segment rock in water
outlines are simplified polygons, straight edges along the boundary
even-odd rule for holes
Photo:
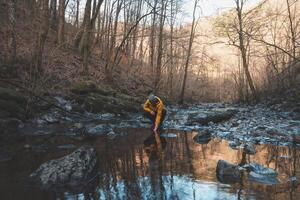
[[[250,163],[243,166],[243,168],[247,168],[246,169],[257,174],[259,174],[266,177],[266,176],[269,177],[277,177],[278,175],[278,173],[274,170],[270,168],[263,167],[263,166],[257,163],[253,163],[255,162],[251,163]]]
[[[245,153],[250,155],[254,155],[256,152],[254,145],[250,143],[246,144],[245,143],[244,150]]]
[[[97,84],[91,81],[86,81],[82,82],[79,82],[73,85],[71,92],[76,95],[76,99],[77,103],[84,105],[85,110],[94,113],[99,113],[108,112],[117,114],[121,113],[123,114],[127,112],[139,112],[141,108],[140,109],[140,104],[144,101],[139,97],[135,97],[131,95],[120,92],[111,88],[112,87],[102,85],[101,87],[98,87]]]
[[[250,163],[245,165],[242,167],[250,171],[248,177],[250,181],[256,182],[264,184],[272,185],[280,183],[279,182],[277,178],[278,174],[274,169],[264,167],[257,163]]]
[[[196,114],[192,114],[188,117],[187,124],[195,124],[208,125],[210,122],[217,123],[227,120],[228,120],[235,115],[237,111],[234,109],[218,109],[216,110],[206,111],[202,113]]]
[[[101,124],[91,127],[87,128],[87,132],[88,134],[96,136],[103,135],[107,134],[113,131],[113,130],[110,125],[106,124]]]
[[[51,160],[47,162],[42,164],[35,172],[30,175],[30,177],[37,185],[43,189],[48,189],[58,187],[79,187],[83,184],[87,182],[92,176],[97,162],[97,158],[95,149],[91,148],[81,147],[72,153],[59,159]]]
[[[238,182],[241,178],[241,171],[240,171],[238,166],[236,165],[231,164],[223,160],[219,160],[217,164],[216,172],[218,180],[222,183],[234,183]]]
[[[233,140],[235,141],[231,141],[230,140],[229,145],[232,149],[237,150],[240,145],[240,142],[237,140]]]
[[[193,140],[197,143],[202,144],[206,144],[210,142],[211,138],[211,134],[209,130],[207,129],[204,130],[200,132],[195,136],[194,136]]]
[[[250,181],[251,181],[264,184],[270,185],[274,185],[279,183],[278,179],[275,177],[270,177],[255,173],[256,172],[250,172],[248,176],[249,180]]]
[[[165,133],[167,134],[162,134],[159,136],[166,138],[177,138],[177,134],[173,133]]]

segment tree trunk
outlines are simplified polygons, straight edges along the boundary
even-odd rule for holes
[[[169,98],[172,98],[173,96],[173,76],[174,60],[173,39],[174,31],[174,27],[175,21],[176,11],[174,11],[174,1],[172,0],[171,3],[171,19],[170,30],[170,63],[169,70],[168,83],[169,87],[168,94]],[[175,3],[177,3],[176,0]]]
[[[74,46],[80,50],[80,43],[82,39],[85,27],[87,23],[89,23],[91,11],[91,0],[87,0],[86,3],[85,7],[84,16],[82,24],[81,24],[78,32],[75,37],[74,42]]]
[[[58,44],[61,45],[64,43],[64,32],[65,16],[65,0],[59,0],[59,16],[58,33]]]
[[[91,6],[91,1],[93,0],[87,0],[85,10],[84,21],[83,34],[80,41],[79,49],[82,55],[83,59],[83,71],[85,75],[88,75],[88,68],[89,46],[89,36],[88,32],[90,29],[90,24]]]
[[[159,33],[158,42],[157,57],[156,72],[154,85],[154,89],[155,93],[157,93],[159,89],[159,84],[161,76],[161,72],[163,48],[163,30],[165,19],[164,12],[165,8],[165,4],[164,0],[161,0],[161,4],[160,21]]]
[[[79,49],[82,55],[83,59],[83,71],[85,75],[88,75],[89,74],[88,65],[88,60],[90,55],[90,51],[92,32],[94,28],[96,19],[97,19],[98,13],[102,4],[103,0],[99,0],[97,5],[95,9],[95,11],[91,18],[91,1],[93,0],[87,0],[85,11],[84,23],[83,32],[80,42],[79,47]]]
[[[104,8],[103,17],[101,20],[102,21],[101,24],[101,30],[99,40],[100,47],[101,49],[101,53],[100,57],[103,58],[105,54],[103,53],[107,51],[104,51],[106,43],[104,39],[105,39],[104,34],[105,30],[106,32],[107,15],[108,5],[106,4],[108,4],[107,0],[105,0],[104,4]]]
[[[251,76],[249,71],[247,59],[247,51],[245,47],[244,40],[243,23],[242,15],[242,11],[244,3],[244,0],[236,0],[238,20],[239,30],[238,29],[239,41],[239,49],[241,53],[242,60],[242,64],[244,69],[247,80],[253,96],[255,99],[255,101],[258,101],[258,98],[256,90]]]
[[[51,0],[50,5],[50,20],[51,28],[56,29],[57,25],[57,0]]]
[[[153,11],[152,22],[150,37],[150,53],[149,58],[152,76],[154,77],[154,71],[155,73],[154,66],[154,62],[155,48],[155,44],[156,38],[155,40],[156,36],[155,38],[156,30],[156,14],[157,4],[157,0],[155,0],[153,8],[154,12]]]
[[[100,13],[99,12],[97,19],[97,25],[96,30],[97,28],[97,33],[95,43],[96,46],[99,42],[100,38],[100,32],[102,31],[101,26],[101,19],[103,19]]]
[[[292,54],[293,56],[292,61],[293,61],[291,65],[294,64],[296,56],[296,50],[297,46],[296,41],[296,35],[294,27],[293,18],[291,12],[291,6],[289,2],[289,0],[286,0],[288,13],[289,23],[289,25],[291,37]],[[289,78],[290,84],[294,84],[293,83],[296,77],[296,73],[295,73],[293,68],[291,67],[289,67]]]
[[[34,76],[37,77],[41,72],[42,74],[42,63],[44,48],[48,32],[49,28],[49,7],[48,9],[49,0],[41,0],[41,7],[40,5],[41,10],[39,12],[39,17],[41,20],[40,24],[39,25],[39,29],[36,44],[36,46],[34,50],[35,51],[33,57],[33,66],[32,71]]]
[[[76,14],[75,25],[78,29],[79,25],[79,12],[80,0],[76,0]]]
[[[189,46],[188,50],[187,55],[185,66],[184,73],[183,81],[180,95],[179,99],[179,103],[182,104],[184,103],[184,98],[186,82],[188,70],[190,59],[192,47],[194,39],[195,27],[195,14],[197,6],[198,0],[195,0],[193,12],[193,18],[191,30],[190,35]]]
[[[97,0],[93,0],[93,7],[92,12],[92,16],[94,16],[96,12],[96,8],[97,4],[96,5]]]
[[[16,5],[16,0],[10,0],[9,5],[9,17],[11,33],[11,62],[15,62],[17,53],[16,40]]]
[[[289,0],[286,0],[287,4],[288,15],[289,21],[289,25],[291,36],[292,48],[293,60],[296,60],[293,58],[296,58],[296,39],[294,27],[293,18],[291,12],[291,8],[290,8],[291,6],[289,2]]]
[[[132,51],[130,56],[131,56],[130,62],[130,66],[133,66],[133,62],[136,57],[137,43],[138,40],[137,36],[139,31],[139,27],[138,27],[134,30],[133,34],[132,41],[133,48],[132,46]],[[142,3],[143,3],[142,1],[138,1],[137,5],[135,7],[135,13],[134,11],[135,17],[135,22],[139,19],[141,15]]]
[[[116,52],[115,51],[115,45],[116,41],[118,24],[118,20],[122,5],[123,2],[119,0],[117,0],[117,7],[115,13],[116,11],[114,22],[113,21],[112,17],[112,13],[114,9],[113,6],[111,9],[109,21],[109,32],[111,35],[109,42],[108,49],[107,48],[108,53],[106,57],[106,61],[105,70],[106,75],[110,80],[110,76],[111,70],[110,72],[111,64],[112,60],[111,60]]]

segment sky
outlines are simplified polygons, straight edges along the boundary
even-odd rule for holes
[[[199,0],[199,1],[198,5],[202,8],[201,9],[196,9],[198,10],[198,16],[204,17],[217,15],[223,11],[229,10],[235,6],[235,1],[233,0]],[[189,22],[188,23],[192,21],[192,17],[194,2],[194,0],[180,0],[183,1],[183,5],[182,9],[184,13],[180,18],[180,21],[187,22]],[[263,0],[245,0],[247,1],[246,6],[250,7],[255,5],[262,1]],[[80,6],[82,11],[84,10],[86,0],[81,0],[80,2]],[[200,15],[200,10],[203,12]]]
[[[201,16],[211,16],[216,15],[223,11],[225,11],[234,7],[235,5],[235,1],[233,0],[200,0],[199,4],[201,8],[202,12]],[[194,0],[183,0],[183,8],[182,8],[187,15],[188,16],[190,16],[186,18],[191,18],[193,12]],[[262,1],[260,0],[247,0],[246,6],[248,6],[250,7],[255,5]]]

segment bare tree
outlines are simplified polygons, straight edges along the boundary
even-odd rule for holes
[[[291,34],[292,52],[293,58],[297,57],[296,56],[296,35],[294,27],[293,18],[291,11],[291,6],[289,0],[286,0],[288,15],[289,22],[290,34]]]
[[[57,23],[57,0],[51,0],[50,3],[50,20],[51,28],[56,29]]]
[[[155,45],[156,37],[155,38],[156,30],[156,21],[157,11],[156,13],[157,8],[158,0],[154,0],[154,4],[153,9],[154,11],[152,17],[151,34],[149,41],[150,43],[150,54],[149,59],[152,72],[153,77],[154,75],[154,71],[155,73],[154,67],[154,63],[155,47],[156,49]]]
[[[33,56],[33,66],[31,69],[31,71],[35,77],[41,73],[42,72],[42,68],[43,54],[46,40],[49,28],[49,10],[48,3],[49,5],[49,0],[41,0],[40,5],[39,14],[39,18],[40,20],[36,44],[35,45]]]
[[[238,27],[237,32],[238,30],[239,43],[238,47],[240,51],[242,59],[242,63],[245,73],[249,86],[256,101],[258,100],[258,96],[251,76],[249,71],[249,67],[247,57],[247,49],[245,45],[245,38],[243,20],[242,14],[243,16],[243,11],[245,0],[235,0],[236,6],[236,11],[238,19]]]
[[[154,81],[154,91],[157,93],[159,89],[159,82],[161,78],[162,57],[163,55],[163,31],[165,20],[165,7],[167,3],[163,0],[161,0],[160,20],[159,29],[158,41],[157,54],[156,72]]]
[[[15,61],[17,54],[16,34],[16,6],[17,8],[16,0],[10,0],[9,5],[9,17],[11,33],[11,61],[14,62],[16,62]]]
[[[75,39],[75,44],[79,49],[82,55],[83,59],[83,71],[85,75],[89,75],[88,65],[88,61],[90,54],[92,32],[94,28],[95,24],[100,8],[102,4],[103,0],[99,0],[97,4],[96,3],[92,17],[91,14],[91,4],[92,0],[87,0],[85,10],[84,19],[78,34],[77,35]]]
[[[76,13],[75,17],[76,15],[75,20],[75,25],[78,29],[79,25],[79,14],[80,0],[76,0]]]
[[[195,35],[195,25],[196,19],[195,19],[197,4],[198,4],[198,0],[195,0],[194,4],[193,15],[193,19],[191,27],[189,43],[189,47],[188,48],[186,60],[185,64],[184,73],[183,81],[180,95],[179,99],[179,103],[182,104],[184,103],[184,96],[186,84],[187,75],[188,71],[189,64],[192,51],[192,47]]]
[[[65,0],[59,0],[59,18],[58,31],[58,35],[57,40],[58,38],[58,44],[61,45],[64,43],[64,32],[65,16]]]

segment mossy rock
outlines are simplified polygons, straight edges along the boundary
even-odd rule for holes
[[[117,92],[110,87],[106,85],[98,86],[95,82],[91,81],[84,81],[76,83],[70,89],[73,94],[84,95],[86,95],[90,93],[97,93],[103,95],[115,95]]]
[[[75,96],[76,99],[79,104],[84,104],[87,111],[95,113],[104,112],[122,113],[125,112],[136,112],[141,110],[140,105],[142,101],[141,98],[122,93],[118,91],[113,89],[109,86],[106,85],[98,86],[92,81],[87,81],[83,82],[79,82],[72,87],[71,91]]]
[[[191,114],[188,118],[188,122],[186,123],[191,124],[198,123],[202,125],[208,125],[209,123],[210,122],[217,123],[228,120],[234,116],[238,111],[234,109],[228,108],[230,109],[227,108],[223,109],[214,109],[212,110],[199,113],[195,113]]]
[[[116,97],[126,101],[130,101],[140,103],[144,102],[142,101],[144,100],[140,97],[137,97],[130,95],[122,93],[118,93],[117,92]]]
[[[83,103],[87,111],[95,113],[97,112],[101,112],[103,111],[105,102],[104,99],[98,96],[95,96],[95,94],[91,94],[83,98],[82,101],[83,99]]]
[[[95,83],[91,81],[82,81],[84,82],[79,82],[74,84],[71,89],[71,91],[72,93],[81,95],[90,93],[91,92],[95,92],[97,89],[97,87]]]
[[[90,93],[85,99],[85,104],[86,108],[88,111],[96,113],[101,112],[111,112],[115,113],[130,112],[135,112],[139,111],[139,104],[135,102],[128,100],[121,99],[116,97],[103,95],[95,93]]]

